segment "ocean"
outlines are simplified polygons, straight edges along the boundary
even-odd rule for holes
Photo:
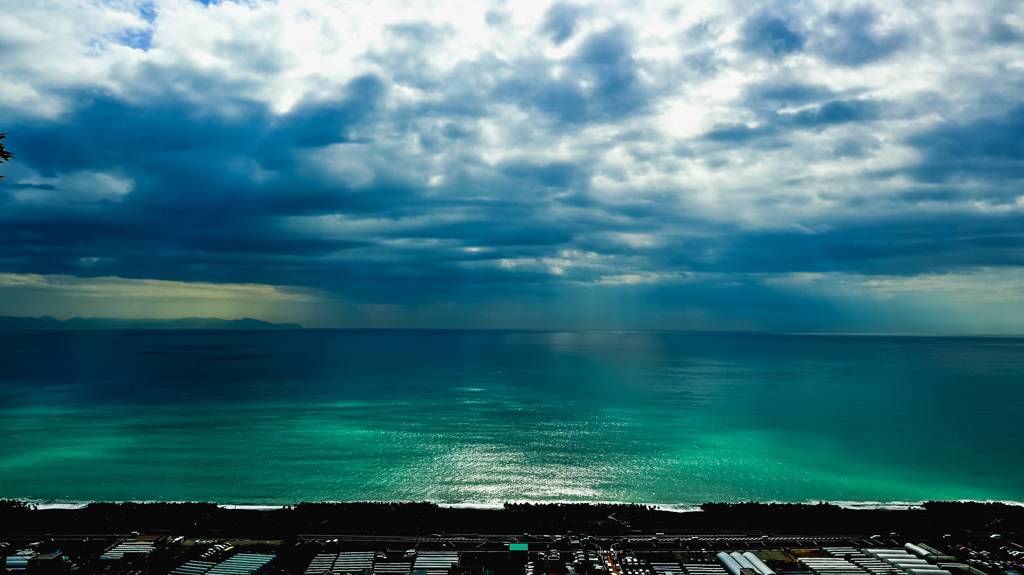
[[[635,502],[686,510],[707,501],[847,502],[867,505],[962,499],[1024,502],[1024,338],[859,336],[673,332],[338,330],[0,330],[0,497],[54,505],[99,501],[210,501],[231,505],[285,505],[305,501],[431,501],[446,505],[497,506],[505,502]]]

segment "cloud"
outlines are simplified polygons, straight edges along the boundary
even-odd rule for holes
[[[743,46],[747,50],[777,57],[802,50],[807,39],[801,34],[793,30],[792,24],[778,17],[765,13],[748,18],[743,27]]]
[[[17,157],[0,186],[0,273],[220,285],[290,286],[324,295],[338,325],[373,317],[383,325],[425,325],[451,315],[450,325],[554,325],[661,325],[772,329],[842,325],[872,298],[834,299],[761,281],[766,275],[833,274],[870,277],[960,277],[983,269],[1009,273],[1021,266],[1022,176],[1024,45],[1015,39],[1024,15],[1016,4],[956,2],[941,12],[908,4],[842,3],[555,3],[401,2],[124,0],[84,3],[13,4],[0,22],[0,122]]]
[[[548,115],[563,123],[578,124],[626,117],[642,109],[652,96],[651,87],[642,82],[640,64],[634,57],[634,34],[629,28],[619,26],[588,35],[580,44],[577,51],[562,61],[532,60],[519,63],[514,72],[499,85],[495,95],[503,100],[515,103],[528,112],[536,111]]]
[[[351,130],[366,120],[378,107],[384,94],[385,87],[377,76],[367,75],[351,79],[343,89],[344,97],[339,103],[324,102],[316,106],[300,106],[284,117],[275,130],[280,137],[291,138],[294,145],[301,147],[320,147],[348,141],[352,138]]]
[[[560,46],[576,33],[578,20],[583,14],[583,9],[577,6],[563,2],[556,2],[547,9],[544,19],[543,28],[546,32],[550,33],[552,42]]]
[[[778,84],[754,85],[749,87],[747,101],[751,106],[759,106],[768,104],[777,105],[797,105],[825,100],[834,96],[833,91],[824,86],[798,83],[782,83]]]
[[[884,29],[878,13],[868,7],[859,7],[846,11],[830,12],[824,19],[824,32],[818,42],[818,48],[827,59],[833,62],[850,66],[858,66],[875,62],[887,57],[908,46],[914,38],[909,32],[899,27]]]
[[[881,142],[878,138],[871,136],[857,138],[851,138],[840,142],[833,150],[833,154],[838,158],[850,157],[853,158],[861,158],[870,155],[875,151],[881,148]]]
[[[979,118],[966,123],[944,122],[932,128],[909,138],[908,143],[921,151],[924,156],[920,164],[912,169],[913,176],[923,181],[940,182],[959,176],[975,179],[1020,181],[1024,176],[1024,105],[1017,105],[999,116]]]
[[[85,203],[104,202],[122,202],[125,196],[133,191],[135,184],[133,180],[115,172],[98,172],[84,170],[48,177],[22,178],[22,182],[14,185],[10,196],[20,203],[33,204]]]
[[[846,101],[834,100],[824,104],[818,108],[803,110],[792,115],[788,120],[794,125],[802,127],[815,127],[854,122],[864,122],[875,120],[878,116],[877,105],[873,102],[861,100],[852,100]]]

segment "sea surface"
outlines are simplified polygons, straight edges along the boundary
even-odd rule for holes
[[[51,504],[94,501],[208,501],[238,505],[284,505],[305,501],[424,500],[450,505],[499,505],[507,501],[639,502],[684,509],[707,501],[774,501],[917,502],[925,500],[1024,500],[1024,338],[851,336],[667,332],[396,331],[330,330],[258,331],[204,330],[9,330],[0,333],[0,496]]]

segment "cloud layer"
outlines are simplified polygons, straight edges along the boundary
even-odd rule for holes
[[[880,289],[891,280],[931,292],[938,280],[965,290],[977,276],[1013,284],[1022,263],[1024,212],[1024,7],[1011,2],[877,3],[807,2],[555,2],[550,4],[397,2],[123,0],[72,2],[52,1],[8,5],[0,26],[0,124],[17,156],[0,188],[0,272],[281,287],[321,293],[336,325],[376,325],[352,309],[389,309],[387,325],[551,326],[554,313],[569,327],[823,329],[839,326],[868,309],[839,293],[790,289],[811,274]],[[877,319],[877,327],[932,329],[927,308],[915,318]],[[1019,298],[996,305],[1019,311]]]

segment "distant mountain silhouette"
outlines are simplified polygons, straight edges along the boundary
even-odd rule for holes
[[[277,324],[250,318],[227,320],[216,318],[143,319],[84,318],[77,317],[62,321],[50,316],[44,316],[39,318],[25,317],[0,316],[0,329],[302,329],[301,325],[294,323]]]

